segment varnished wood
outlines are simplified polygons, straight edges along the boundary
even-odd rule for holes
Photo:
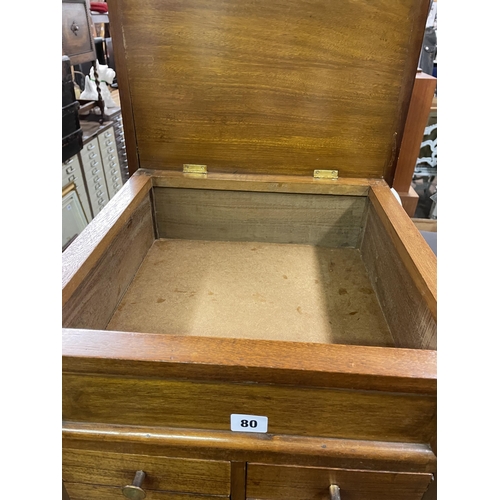
[[[95,260],[95,265],[68,299],[63,308],[62,314],[63,326],[81,328],[105,328],[112,316],[116,306],[123,296],[134,277],[153,241],[154,233],[150,199],[145,197],[121,229],[113,239],[107,238],[108,242],[101,256]]]
[[[297,467],[282,467],[250,463],[247,467],[247,499],[294,500],[315,499],[330,500],[329,491],[329,485],[334,484],[339,485],[341,497],[350,500],[420,500],[432,477],[431,474],[397,473],[388,471],[373,471],[311,468]]]
[[[187,189],[155,188],[155,207],[159,236],[163,238],[258,242],[307,244],[333,248],[342,247],[357,248],[361,236],[367,198],[352,196],[329,196],[304,194],[272,193]]]
[[[117,55],[126,138],[131,163],[152,170],[136,172],[145,180],[117,213],[115,220],[101,220],[96,241],[88,232],[81,259],[78,253],[71,257],[70,271],[64,274],[63,301],[76,300],[80,288],[92,282],[92,274],[110,254],[132,213],[152,199],[151,238],[159,236],[164,214],[157,193],[195,191],[232,199],[237,213],[240,199],[295,197],[311,200],[348,197],[364,203],[368,194],[387,237],[379,251],[394,252],[420,295],[432,288],[433,277],[411,261],[422,257],[412,246],[413,228],[407,237],[403,210],[387,198],[388,188],[381,176],[390,182],[402,135],[427,9],[425,0],[325,2],[321,0],[275,2],[148,0],[109,1]],[[150,464],[162,459],[232,461],[231,491],[243,498],[243,463],[301,467],[362,469],[361,473],[345,470],[327,480],[338,479],[382,499],[381,484],[408,500],[435,469],[436,403],[436,352],[425,350],[255,340],[210,338],[94,330],[63,330],[63,450],[77,455],[84,452],[89,468],[95,455],[112,454],[117,464],[131,455],[142,455]],[[268,434],[245,435],[229,431],[229,414],[238,412],[269,416]],[[76,498],[107,500],[121,494],[118,487],[68,482]],[[207,177],[189,177],[180,173],[183,163],[208,164]],[[339,169],[340,181],[312,180],[313,169]],[[124,246],[138,263],[143,257],[137,247],[150,241],[138,237]],[[185,493],[151,491],[151,499],[185,500]],[[367,213],[363,211],[356,246],[360,245]],[[166,209],[190,210],[189,204],[172,203]],[[432,290],[424,308],[431,318]],[[224,221],[245,219],[230,216],[226,202]],[[127,265],[120,271],[129,276],[136,271]],[[298,477],[299,489],[311,483]],[[201,219],[208,205],[199,203]],[[206,216],[201,231],[214,220]],[[285,216],[277,224],[287,225],[291,220]],[[106,307],[116,306],[114,296]],[[173,171],[165,175],[155,170]]]
[[[127,223],[144,198],[148,197],[151,186],[150,176],[145,175],[137,175],[127,181],[117,194],[112,198],[103,211],[99,213],[62,255],[62,304],[64,305],[107,250],[110,243]]]
[[[436,395],[437,390],[436,351],[339,345],[326,345],[259,340],[203,338],[90,330],[63,329],[62,342],[62,369],[69,373],[89,373],[146,377],[156,377],[215,381],[252,382],[256,383],[354,389]]]
[[[128,425],[142,425],[221,430],[229,429],[230,415],[234,413],[261,415],[267,416],[269,420],[268,433],[273,434],[286,434],[304,436],[318,436],[365,440],[369,439],[419,443],[428,443],[434,432],[433,419],[436,412],[436,398],[428,395],[396,393],[381,393],[352,390],[325,389],[297,386],[285,386],[244,383],[206,382],[143,378],[63,373],[63,420]]]
[[[241,462],[251,461],[285,465],[323,466],[342,468],[365,468],[369,470],[388,470],[414,472],[434,472],[437,459],[428,445],[415,443],[403,443],[278,435],[261,436],[227,431],[209,431],[197,429],[191,429],[93,424],[73,422],[63,422],[63,446],[71,449],[96,450],[117,453],[121,452],[152,456],[163,456],[186,457],[222,461],[228,460],[233,461],[237,474],[234,480],[240,485],[242,472]]]
[[[129,67],[126,60],[125,49],[126,43],[125,36],[122,30],[123,16],[123,10],[120,0],[108,0],[109,29],[113,43],[113,51],[116,68],[117,80],[119,83],[120,103],[127,158],[127,164],[130,177],[140,168],[136,139],[133,105],[130,93],[129,78]]]
[[[338,169],[340,177],[389,177],[396,159],[419,54],[427,10],[427,2],[421,0],[354,2],[326,2],[318,0],[297,0],[291,7],[288,2],[200,1],[183,2],[173,0],[166,2],[110,2],[110,21],[121,40],[115,47],[126,64],[129,91],[121,98],[132,103],[137,148],[141,167],[179,170],[184,163],[204,164],[215,171],[226,172],[312,175],[313,169]]]
[[[132,482],[135,472],[139,470],[145,471],[146,475],[141,487],[148,493],[153,490],[161,490],[179,493],[187,493],[209,495],[230,495],[230,474],[231,468],[229,462],[190,459],[174,458],[167,456],[154,456],[73,449],[65,447],[62,454],[63,470],[63,480],[67,483],[87,483],[106,486],[122,487]]]
[[[125,500],[121,488],[81,483],[66,483],[71,496],[71,500]],[[209,496],[196,494],[178,493],[163,491],[153,491],[147,491],[147,500],[221,500],[229,498],[225,495],[223,496],[211,495]]]
[[[408,192],[398,192],[400,197],[402,206],[409,217],[413,217],[416,211],[418,205],[419,199],[419,195],[412,186],[410,186]]]
[[[216,173],[209,172],[202,176],[194,176],[174,171],[150,170],[143,171],[152,176],[153,187],[227,190],[236,191],[251,191],[281,193],[316,194],[333,195],[368,196],[370,186],[381,182],[375,179],[351,178],[341,178],[336,180],[316,179],[311,176],[273,175],[232,174]]]
[[[231,500],[246,500],[246,462],[231,462]]]
[[[413,175],[423,139],[424,134],[424,130],[427,124],[437,81],[435,77],[422,73],[417,73],[414,84],[403,135],[399,157],[397,161],[396,170],[392,187],[397,191],[403,193],[409,193]]]
[[[437,324],[432,311],[422,294],[421,288],[415,283],[414,279],[393,242],[375,208],[371,206],[368,212],[367,223],[361,250],[367,270],[379,300],[392,333],[396,347],[424,349],[437,349]],[[424,250],[430,250],[417,229],[412,226],[413,234],[420,239],[411,240],[414,250],[419,250],[415,245],[422,239],[421,245],[425,246]],[[421,251],[422,258],[427,252]],[[408,224],[413,224],[408,218]]]
[[[437,258],[405,212],[401,210],[397,200],[386,186],[374,185],[370,189],[369,198],[396,251],[429,310],[433,319],[437,320]]]

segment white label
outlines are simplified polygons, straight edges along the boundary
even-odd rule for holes
[[[246,432],[251,432],[266,433],[268,426],[268,419],[266,416],[262,416],[239,414],[231,414],[231,431]]]

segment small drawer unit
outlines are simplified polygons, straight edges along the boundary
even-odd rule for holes
[[[89,198],[94,217],[102,210],[109,200],[105,177],[99,146],[98,139],[95,137],[85,144],[80,154],[83,169],[86,181]]]
[[[92,212],[90,206],[89,200],[85,186],[84,175],[83,175],[78,155],[75,155],[62,163],[62,186],[63,188],[72,183],[74,183],[84,211],[88,223],[92,218]]]
[[[128,164],[125,143],[121,110],[117,109],[109,114],[109,118],[112,122],[114,131],[116,146],[116,154],[119,166],[120,166],[120,174],[122,178],[122,182],[124,183],[128,180],[129,176]]]
[[[97,136],[101,153],[102,164],[107,186],[109,197],[112,198],[119,190],[122,187],[123,183],[122,177],[120,171],[119,161],[117,156],[115,136],[112,125]]]

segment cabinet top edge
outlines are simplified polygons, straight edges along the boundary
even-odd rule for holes
[[[411,349],[332,344],[318,344],[297,342],[220,338],[93,330],[63,329],[63,371],[70,372],[135,375],[139,376],[197,378],[216,381],[253,382],[287,385],[291,383],[307,386],[330,387],[397,392],[406,392],[436,395],[436,351]]]

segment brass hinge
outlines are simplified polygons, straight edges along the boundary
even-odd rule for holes
[[[338,179],[339,175],[338,170],[314,170],[314,172],[313,177],[319,179]]]
[[[207,174],[207,166],[205,165],[191,164],[184,164],[183,167],[183,173],[196,174],[203,175]]]

